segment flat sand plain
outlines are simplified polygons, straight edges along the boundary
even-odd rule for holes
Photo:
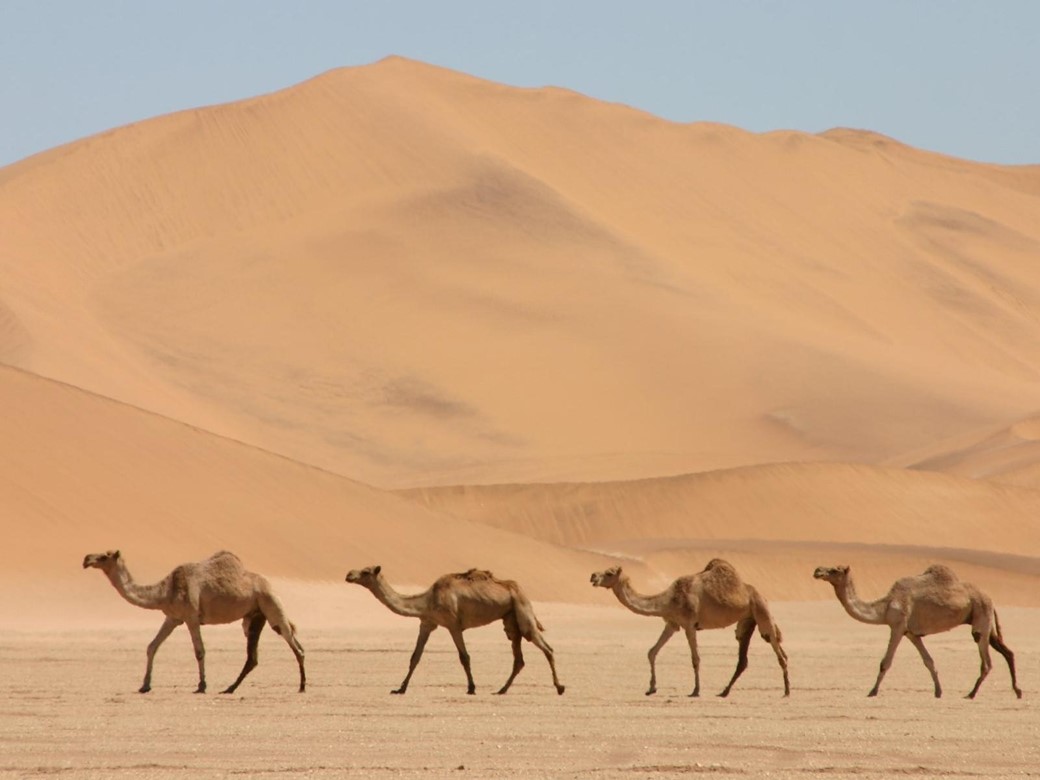
[[[498,626],[467,632],[478,694],[465,696],[463,674],[447,633],[435,632],[406,696],[389,695],[405,672],[418,624],[332,585],[290,587],[288,601],[313,596],[301,617],[327,616],[318,626],[299,624],[308,652],[309,690],[297,694],[295,663],[280,639],[267,632],[261,640],[261,664],[235,695],[194,695],[195,665],[186,631],[175,633],[159,653],[151,694],[136,693],[157,615],[130,609],[133,622],[98,629],[9,631],[0,640],[0,777],[135,777],[504,777],[629,778],[709,775],[763,777],[1025,777],[1040,774],[1037,680],[1040,676],[1040,609],[1002,608],[1005,638],[1017,654],[1024,699],[1015,699],[1001,658],[975,701],[962,699],[978,672],[977,655],[966,628],[927,640],[945,688],[944,699],[933,699],[929,677],[909,643],[902,647],[877,699],[866,698],[887,638],[886,629],[853,623],[835,602],[778,602],[772,607],[783,628],[791,665],[792,696],[784,700],[775,657],[761,640],[752,644],[750,667],[727,700],[715,697],[733,670],[736,643],[730,630],[701,632],[703,696],[695,701],[687,646],[676,638],[658,656],[659,693],[647,698],[647,650],[658,634],[659,623],[607,604],[602,607],[542,603],[535,606],[556,650],[565,695],[554,694],[544,658],[527,644],[527,666],[507,696],[493,696],[511,666],[508,645]],[[235,678],[245,645],[237,625],[206,628],[209,687],[216,691]]]

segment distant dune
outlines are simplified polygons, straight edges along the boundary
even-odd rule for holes
[[[10,609],[123,609],[104,583],[77,570],[84,553],[118,545],[148,580],[174,564],[231,546],[253,567],[281,577],[336,582],[349,567],[382,562],[398,582],[423,584],[442,571],[480,566],[523,581],[535,599],[591,600],[590,570],[620,560],[650,587],[725,554],[774,599],[831,598],[809,574],[817,564],[852,562],[869,589],[944,559],[1009,603],[1036,604],[1040,534],[1040,168],[984,165],[919,150],[865,130],[753,133],[715,123],[677,124],[558,88],[516,89],[397,57],[365,67],[335,70],[279,93],[150,119],[66,145],[0,169],[0,508],[17,555],[0,579],[33,595]]]
[[[715,554],[731,560],[772,595],[794,600],[820,595],[809,574],[822,561],[857,565],[860,581],[881,595],[895,577],[921,570],[931,562],[946,561],[967,577],[969,572],[1013,603],[1036,605],[1040,569],[1040,491],[938,474],[842,464],[780,464],[676,477],[609,483],[438,487],[401,491],[422,505],[494,527],[507,528],[547,542],[639,560],[664,573],[699,570]]]

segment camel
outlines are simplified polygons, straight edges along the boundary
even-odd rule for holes
[[[973,638],[978,645],[981,661],[980,675],[966,698],[973,699],[992,667],[989,651],[990,645],[1005,657],[1009,667],[1013,689],[1019,699],[1023,695],[1017,684],[1013,653],[1003,642],[999,620],[990,598],[970,583],[962,582],[950,568],[941,564],[933,564],[919,575],[902,578],[896,581],[885,596],[873,602],[863,602],[858,596],[847,565],[816,568],[813,577],[831,583],[840,602],[851,617],[863,623],[889,626],[891,632],[887,650],[882,660],[876,681],[868,696],[877,696],[883,678],[891,665],[899,643],[905,635],[917,649],[933,680],[935,698],[941,697],[942,690],[935,665],[923,642],[923,636],[944,632],[963,624],[971,625]]]
[[[681,627],[685,632],[691,652],[695,683],[691,698],[700,696],[700,661],[697,645],[697,630],[722,628],[735,624],[738,643],[738,663],[732,678],[718,696],[726,697],[748,664],[748,649],[756,624],[762,636],[773,648],[783,673],[784,697],[790,694],[787,656],[781,645],[782,633],[770,615],[766,601],[753,587],[742,582],[732,565],[720,559],[712,559],[700,573],[678,578],[663,592],[650,596],[638,594],[632,589],[629,578],[619,565],[591,575],[592,585],[613,590],[619,601],[636,614],[661,617],[665,622],[664,630],[648,653],[651,675],[647,696],[656,693],[656,657],[659,651]]]
[[[157,584],[142,586],[134,582],[119,550],[85,556],[82,567],[100,569],[125,600],[138,607],[161,610],[167,617],[147,649],[147,666],[140,693],[150,692],[154,657],[158,649],[177,626],[186,623],[191,636],[199,671],[199,681],[196,693],[205,693],[207,687],[204,664],[205,653],[200,627],[205,624],[225,624],[241,619],[247,642],[247,659],[239,676],[223,693],[232,694],[250,671],[258,665],[257,651],[260,634],[266,622],[287,642],[298,662],[300,674],[299,692],[305,691],[304,650],[296,638],[296,627],[288,619],[281,604],[263,576],[246,570],[238,557],[231,552],[219,551],[205,561],[181,564]]]
[[[514,662],[511,674],[497,694],[505,694],[524,665],[520,638],[526,639],[542,650],[548,661],[557,693],[563,695],[565,688],[558,679],[554,661],[554,651],[540,633],[545,630],[534,614],[532,604],[516,582],[496,579],[489,571],[473,569],[463,573],[448,574],[438,578],[428,590],[416,595],[402,595],[388,585],[378,565],[348,572],[345,581],[361,585],[371,591],[375,597],[394,613],[420,619],[419,633],[406,677],[393,694],[404,694],[421,657],[430,634],[439,626],[447,628],[456,646],[468,683],[467,694],[475,694],[475,685],[463,636],[465,630],[502,620],[505,632],[512,644]]]

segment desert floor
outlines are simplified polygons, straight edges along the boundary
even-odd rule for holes
[[[646,652],[659,633],[659,620],[636,616],[608,602],[602,607],[536,604],[555,651],[566,695],[554,694],[542,654],[525,643],[527,666],[506,697],[492,695],[510,670],[509,648],[498,626],[467,632],[478,695],[465,696],[464,677],[446,631],[435,632],[406,696],[388,695],[405,674],[417,622],[391,615],[359,589],[299,585],[288,589],[290,603],[311,595],[300,631],[308,653],[308,691],[298,695],[295,663],[280,639],[268,631],[260,641],[261,664],[235,695],[194,695],[195,665],[186,631],[176,631],[157,656],[152,694],[136,694],[144,664],[144,649],[160,622],[159,614],[127,609],[130,622],[103,628],[8,630],[0,642],[0,777],[212,777],[277,775],[319,777],[658,777],[696,775],[795,777],[1020,777],[1040,775],[1038,680],[1040,676],[1040,609],[1005,608],[1000,611],[1006,640],[1017,654],[1022,701],[1009,690],[1007,667],[999,656],[976,701],[963,700],[979,668],[967,627],[928,639],[946,694],[934,700],[930,680],[911,644],[904,642],[876,700],[866,698],[887,639],[887,629],[854,623],[834,601],[774,603],[790,659],[792,696],[784,700],[777,663],[767,644],[754,641],[750,667],[727,700],[715,697],[733,671],[736,643],[730,630],[701,632],[703,697],[694,701],[688,649],[680,634],[658,656],[658,695],[644,696],[648,675]],[[235,678],[244,656],[244,640],[237,625],[205,628],[209,689],[219,690]]]

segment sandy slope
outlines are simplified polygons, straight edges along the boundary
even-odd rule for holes
[[[889,464],[900,467],[936,471],[1026,487],[1040,488],[1040,418],[1030,417],[1005,425],[989,427],[947,440],[940,441],[890,460]]]
[[[896,577],[923,570],[931,561],[945,561],[995,595],[1018,604],[1036,605],[1040,582],[1040,491],[932,473],[840,464],[780,464],[693,475],[628,482],[446,487],[401,491],[426,506],[558,544],[627,556],[651,564],[658,574],[645,589],[662,585],[667,574],[697,570],[714,554],[730,559],[753,582],[773,598],[802,599],[830,595],[809,577],[816,565],[854,564],[862,590],[880,596]]]
[[[341,585],[346,609],[346,591],[360,590],[342,582],[348,568],[382,563],[391,582],[427,584],[442,573],[477,566],[520,581],[534,598],[589,600],[588,574],[604,557],[563,550],[534,539],[436,514],[402,499],[357,483],[64,385],[6,368],[0,370],[0,407],[10,411],[0,417],[0,503],[6,544],[14,553],[0,576],[8,592],[18,592],[19,598],[1,600],[0,615],[9,625],[52,625],[55,621],[94,622],[140,612],[125,604],[97,571],[80,569],[84,554],[119,547],[140,582],[154,582],[181,561],[198,559],[224,547],[237,552],[250,567],[267,574]],[[142,613],[142,619],[154,623],[157,615]]]
[[[981,165],[933,155],[860,131],[753,134],[715,124],[679,125],[559,89],[519,90],[394,58],[368,67],[335,71],[280,93],[149,120],[62,147],[0,170],[0,360],[378,485],[629,478],[790,459],[876,461],[1035,412],[1040,359],[1039,170]]]

